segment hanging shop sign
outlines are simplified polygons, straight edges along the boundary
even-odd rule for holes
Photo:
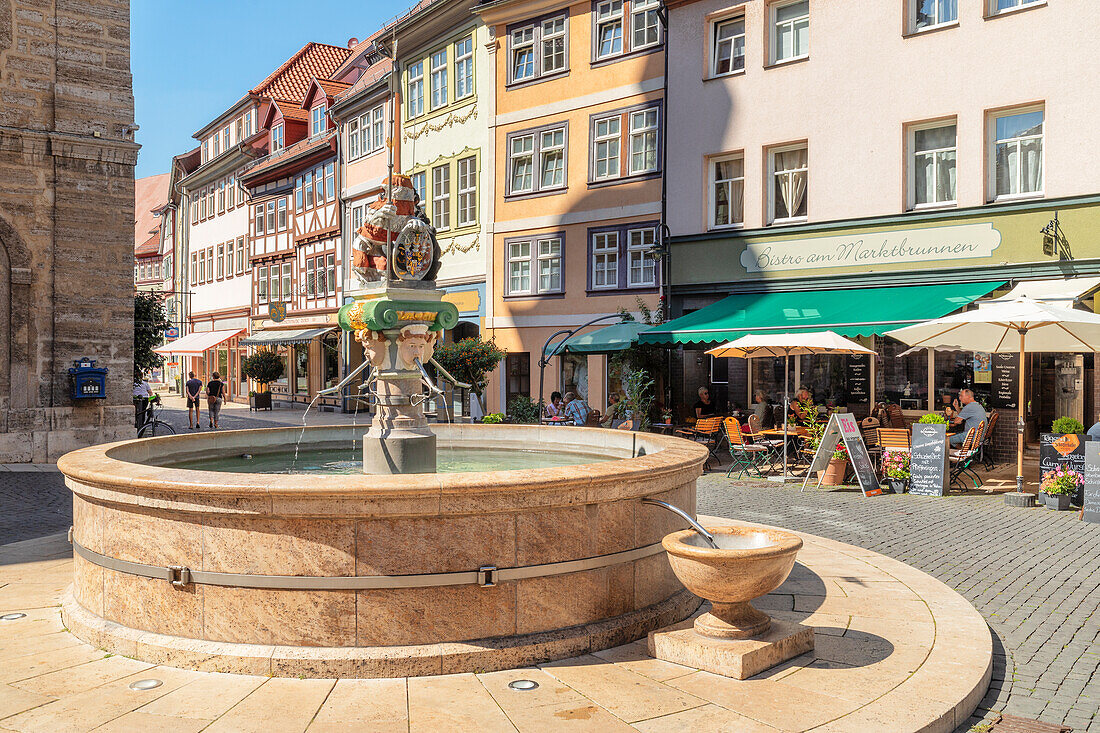
[[[935,496],[945,496],[949,473],[947,469],[946,424],[919,424],[912,425],[912,435],[910,459],[910,473],[909,494]]]
[[[852,403],[865,403],[870,401],[870,354],[855,354],[846,356],[847,382],[848,401]]]
[[[771,272],[885,264],[905,264],[945,260],[964,260],[990,257],[1001,243],[1001,233],[988,223],[968,224],[867,233],[748,243],[741,255],[741,263],[749,273]]]
[[[991,400],[994,408],[1009,409],[1017,409],[1018,405],[1019,385],[1019,355],[1015,353],[993,353],[991,357],[991,375],[992,389]]]

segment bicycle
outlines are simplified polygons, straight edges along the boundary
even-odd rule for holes
[[[177,432],[169,423],[159,419],[159,415],[163,408],[158,400],[157,402],[150,402],[145,413],[145,421],[137,432],[138,438],[151,437],[155,437],[158,435],[173,435]]]

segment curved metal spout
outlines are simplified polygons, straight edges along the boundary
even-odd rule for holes
[[[705,529],[692,517],[678,507],[662,501],[648,498],[643,498],[641,503],[659,506],[678,515],[688,522],[696,532],[704,538],[713,549],[720,549],[717,544],[712,534]]]
[[[429,363],[433,365],[440,373],[446,379],[456,386],[462,389],[471,389],[471,385],[467,383],[461,382],[454,377],[441,365],[433,358],[429,358]]]

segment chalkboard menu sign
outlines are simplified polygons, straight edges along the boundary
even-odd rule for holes
[[[1100,523],[1100,441],[1090,441],[1085,444],[1084,459],[1084,496],[1082,510],[1082,519],[1087,522]]]
[[[1047,472],[1062,467],[1068,468],[1083,473],[1085,458],[1085,436],[1081,434],[1040,433],[1040,461],[1039,465],[1040,477]]]
[[[847,388],[849,403],[859,403],[870,402],[870,359],[868,354],[847,355]]]
[[[1015,353],[995,353],[991,355],[992,361],[992,389],[991,400],[993,408],[1014,409],[1018,408],[1020,368],[1019,355]]]
[[[910,460],[910,476],[909,493],[918,495],[943,496],[946,490],[948,474],[947,467],[946,426],[942,424],[917,424],[912,425],[912,436]]]
[[[864,495],[869,496],[878,495],[882,493],[879,481],[862,438],[862,434],[852,414],[843,413],[834,415],[849,456],[849,460],[852,466]]]

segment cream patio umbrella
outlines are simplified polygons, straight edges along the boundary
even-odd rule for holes
[[[831,331],[818,331],[802,333],[773,333],[749,334],[733,341],[706,351],[710,355],[721,358],[730,357],[748,358],[784,356],[784,467],[782,481],[786,483],[788,476],[787,434],[788,426],[789,382],[788,364],[790,355],[843,354],[872,354],[876,352]]]
[[[890,331],[884,334],[914,347],[998,353],[1020,353],[1018,439],[1017,490],[1022,493],[1023,481],[1025,386],[1024,354],[1044,352],[1100,352],[1100,314],[1063,307],[1024,297],[1013,300],[992,302],[974,309]]]

